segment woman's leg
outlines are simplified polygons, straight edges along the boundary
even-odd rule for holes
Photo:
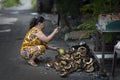
[[[33,66],[37,66],[38,65],[34,62],[34,58],[36,58],[35,54],[30,54],[30,50],[32,49],[29,48],[24,49],[21,53],[21,56],[26,60],[27,60],[29,64]]]
[[[39,46],[35,46],[31,48],[30,51],[32,53],[32,57],[31,55],[28,61],[28,63],[32,66],[38,66],[35,61],[35,60],[38,56],[39,55],[41,54],[41,50],[37,47]]]
[[[35,62],[36,56],[36,54],[31,55],[33,56],[28,60],[28,62],[30,65],[35,67],[38,66]]]
[[[32,66],[37,66],[36,61],[35,63],[35,59],[39,56],[43,54],[43,49],[42,51],[41,45],[37,45],[39,46],[32,46],[34,47],[24,49],[21,53],[21,55],[24,59],[28,61],[28,63]]]

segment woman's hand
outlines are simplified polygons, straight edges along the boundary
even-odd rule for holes
[[[60,28],[61,27],[56,27],[54,30],[55,33],[58,33]]]

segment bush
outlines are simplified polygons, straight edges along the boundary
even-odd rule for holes
[[[20,4],[20,0],[4,0],[3,3],[4,7],[5,7],[18,6]]]
[[[77,30],[95,30],[96,28],[96,24],[95,26],[96,23],[92,21],[88,21],[90,22],[84,22],[84,23],[77,26]]]
[[[32,8],[35,9],[36,9],[36,4],[37,6],[36,2],[37,4],[37,0],[32,0],[31,4],[32,2]]]

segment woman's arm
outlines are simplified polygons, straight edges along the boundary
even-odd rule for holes
[[[54,50],[56,51],[60,48],[57,47],[48,46],[47,48],[51,50]]]
[[[49,42],[55,35],[57,32],[58,34],[58,28],[55,28],[53,32],[48,36],[45,35],[42,31],[36,34],[35,35],[41,40],[45,42]]]

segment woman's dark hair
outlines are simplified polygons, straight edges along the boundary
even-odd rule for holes
[[[41,23],[42,23],[46,20],[41,16],[37,17],[35,17],[31,19],[30,24],[30,28],[28,29],[30,29],[36,25],[40,22]]]

